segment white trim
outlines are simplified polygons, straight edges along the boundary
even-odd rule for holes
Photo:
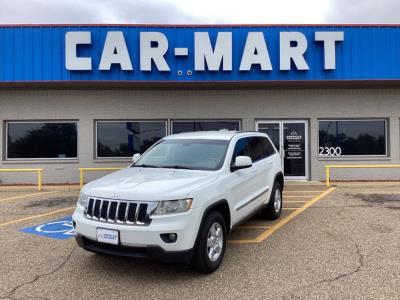
[[[31,120],[15,121],[16,120],[10,121],[5,120],[4,122],[5,128],[5,134],[4,138],[5,142],[5,151],[4,162],[27,162],[50,161],[75,161],[79,160],[79,120],[55,120],[35,120],[29,121]],[[8,158],[8,136],[9,124],[31,124],[33,123],[42,123],[69,124],[73,123],[76,124],[77,133],[76,140],[76,147],[77,155],[76,157],[56,158],[49,158],[45,157],[41,158]]]
[[[259,124],[279,124],[279,143],[280,149],[278,149],[279,154],[283,152],[280,151],[283,150],[284,144],[284,136],[283,131],[284,133],[283,123],[300,123],[304,124],[305,128],[305,147],[304,151],[305,155],[305,176],[285,176],[285,179],[292,180],[309,180],[309,171],[310,167],[309,162],[309,155],[310,151],[309,146],[309,121],[305,119],[273,119],[275,120],[269,119],[261,119],[256,121],[256,131],[259,131]],[[284,171],[284,157],[280,156],[282,157],[282,165]]]
[[[320,160],[340,160],[343,158],[349,158],[347,159],[356,158],[354,159],[359,158],[363,159],[370,158],[389,158],[388,147],[389,147],[388,130],[388,119],[386,118],[355,118],[351,119],[347,118],[341,119],[340,118],[334,119],[330,118],[326,119],[322,118],[321,119],[317,119],[317,158]],[[385,154],[381,155],[371,155],[367,154],[363,155],[351,155],[329,156],[323,156],[319,155],[319,126],[320,128],[319,123],[321,121],[335,122],[342,121],[349,121],[353,122],[366,121],[384,121],[385,123]]]
[[[153,120],[149,119],[143,120],[132,119],[108,120],[103,120],[99,119],[94,121],[95,132],[94,137],[94,160],[104,162],[118,160],[122,162],[126,160],[131,160],[131,156],[123,157],[124,156],[114,157],[106,157],[98,156],[98,148],[97,150],[98,144],[97,140],[98,132],[98,128],[97,124],[100,122],[107,123],[121,123],[125,122],[138,123],[140,122],[145,123],[153,123],[157,122],[166,124],[165,125],[165,133],[164,137],[168,135],[168,121],[165,119],[157,119]]]

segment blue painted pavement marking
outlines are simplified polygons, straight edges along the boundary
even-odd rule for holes
[[[72,217],[68,216],[61,219],[54,220],[46,223],[34,226],[21,229],[22,232],[33,234],[46,237],[57,239],[61,239],[61,240],[70,238],[74,236],[74,232],[72,222]]]

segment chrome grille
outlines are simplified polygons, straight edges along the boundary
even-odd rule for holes
[[[156,204],[157,203],[151,203],[131,201],[115,200],[105,199],[101,199],[90,197],[89,198],[88,206],[85,212],[87,218],[105,222],[115,223],[122,224],[147,225],[151,223],[150,213]]]

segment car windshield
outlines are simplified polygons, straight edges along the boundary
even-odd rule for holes
[[[229,140],[201,139],[167,139],[159,142],[142,156],[132,167],[166,168],[181,169],[204,170],[217,170],[221,168],[223,164],[229,143]]]

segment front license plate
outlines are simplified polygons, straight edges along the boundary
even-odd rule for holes
[[[119,243],[119,232],[118,230],[114,230],[101,228],[97,228],[97,240],[98,242],[116,245],[120,244]]]

